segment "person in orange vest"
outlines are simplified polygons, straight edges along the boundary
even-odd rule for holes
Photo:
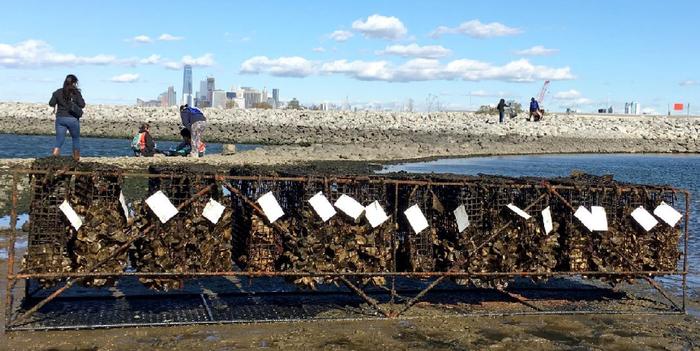
[[[135,156],[140,156],[151,157],[155,155],[156,146],[154,141],[150,134],[150,128],[149,124],[143,123],[140,127],[138,132],[132,140],[131,146]]]

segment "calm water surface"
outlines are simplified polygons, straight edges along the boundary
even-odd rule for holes
[[[691,199],[689,247],[689,261],[690,269],[689,280],[694,287],[700,287],[700,155],[620,154],[587,154],[583,155],[556,155],[480,157],[459,159],[443,159],[434,161],[402,164],[385,167],[384,172],[405,171],[415,173],[449,173],[469,175],[486,174],[510,176],[534,176],[545,177],[568,176],[573,169],[596,175],[613,174],[615,179],[620,181],[644,184],[670,185],[674,187],[688,189],[691,193]],[[683,212],[683,208],[677,207],[678,211]]]
[[[50,155],[55,143],[55,136],[49,136],[0,134],[0,158],[29,158],[44,157]],[[91,157],[102,156],[133,156],[130,146],[132,139],[97,138],[81,137],[81,156]],[[222,144],[218,143],[207,143],[207,154],[220,154],[222,150]],[[166,150],[179,144],[179,142],[173,141],[162,141],[156,140],[157,148],[162,150]],[[67,136],[64,144],[61,150],[62,154],[66,156],[70,155],[72,148],[72,142],[70,136]],[[242,144],[236,144],[237,151],[252,150],[260,145]]]

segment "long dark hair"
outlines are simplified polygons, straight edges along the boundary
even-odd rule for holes
[[[75,75],[71,74],[68,74],[64,80],[62,92],[65,99],[67,100],[71,98],[73,96],[79,91],[78,86],[78,79]]]

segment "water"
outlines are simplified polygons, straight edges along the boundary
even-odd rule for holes
[[[55,143],[55,136],[49,136],[0,134],[0,158],[31,158],[44,157],[50,155]],[[112,157],[117,156],[133,156],[130,145],[132,139],[97,138],[81,137],[81,156],[92,157],[100,156],[103,157],[108,156]],[[218,143],[207,143],[207,154],[220,154],[222,150],[222,144]],[[158,149],[165,150],[178,145],[179,141],[162,141],[156,140]],[[62,154],[67,156],[70,155],[72,148],[72,141],[68,135],[67,138],[61,150]],[[236,144],[236,151],[244,151],[253,149],[259,146],[250,144]]]
[[[689,229],[689,282],[691,286],[700,287],[700,155],[613,154],[586,154],[584,155],[553,155],[481,157],[458,159],[443,159],[427,162],[421,162],[387,166],[382,172],[406,171],[413,173],[450,173],[467,175],[488,174],[510,176],[530,176],[547,177],[568,176],[573,169],[596,175],[613,174],[616,180],[633,183],[666,185],[689,190],[691,194],[691,205]],[[683,208],[676,208],[682,213]]]

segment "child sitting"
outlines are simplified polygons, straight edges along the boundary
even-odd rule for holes
[[[133,138],[131,143],[131,147],[133,151],[135,156],[140,156],[151,157],[155,154],[156,150],[156,146],[150,134],[150,127],[148,123],[143,123],[140,127],[138,132]]]

